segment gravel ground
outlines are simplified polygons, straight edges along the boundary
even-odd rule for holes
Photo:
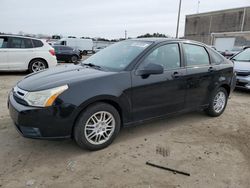
[[[9,116],[6,103],[9,91],[26,73],[1,73],[0,78],[0,187],[14,188],[23,187],[49,187],[53,188],[84,187],[168,187],[188,187],[192,188],[199,187],[220,187],[224,188],[249,187],[250,183],[250,104],[250,92],[244,91],[235,91],[230,99],[226,110],[223,115],[217,118],[208,117],[202,112],[195,112],[149,123],[134,127],[123,129],[112,145],[102,151],[91,152],[80,149],[72,140],[53,141],[26,139],[18,134]],[[146,161],[191,173],[189,177],[145,165]]]

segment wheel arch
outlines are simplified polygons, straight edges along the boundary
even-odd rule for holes
[[[80,55],[75,53],[74,52],[71,56],[71,57],[76,56],[79,58],[80,58]]]
[[[105,103],[109,104],[115,108],[118,112],[120,116],[121,122],[121,127],[123,124],[124,116],[124,112],[121,104],[119,103],[117,98],[112,96],[101,96],[97,97],[90,99],[79,106],[77,112],[75,116],[74,121],[71,132],[71,136],[73,139],[74,133],[74,128],[79,117],[82,112],[90,106],[96,103]]]
[[[30,66],[32,62],[32,61],[37,60],[41,60],[45,62],[48,69],[49,67],[48,63],[44,58],[38,57],[34,57],[36,58],[33,58],[29,61],[28,66],[28,70]]]
[[[225,84],[222,84],[218,87],[221,87],[225,89],[227,92],[229,97],[231,89],[229,85],[224,83]]]

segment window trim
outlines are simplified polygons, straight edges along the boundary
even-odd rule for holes
[[[181,66],[177,68],[165,69],[165,67],[162,68],[164,68],[164,72],[175,70],[179,70],[185,68],[185,66],[183,60],[183,52],[181,46],[179,42],[172,41],[170,42],[163,42],[158,44],[153,47],[148,51],[143,56],[139,61],[136,66],[134,70],[136,71],[139,70],[140,65],[141,65],[146,58],[156,49],[169,44],[177,44],[179,51],[180,65]]]
[[[8,49],[8,45],[9,37],[7,36],[0,36],[0,37],[4,39],[5,38],[7,38],[7,45],[3,48],[4,47],[0,47],[0,49]],[[4,42],[4,41],[3,40],[3,42]]]
[[[200,44],[186,42],[182,42],[181,45],[183,50],[184,62],[184,66],[187,68],[194,68],[205,67],[213,65],[211,63],[211,58],[209,53],[205,46],[204,46]],[[200,65],[192,65],[188,66],[187,63],[187,59],[185,50],[184,45],[185,44],[198,46],[204,48],[204,49],[206,52],[208,56],[209,62],[209,64],[204,65],[198,64]]]
[[[225,61],[223,57],[220,53],[213,49],[208,47],[206,47],[207,50],[209,54],[211,61],[211,65],[220,65],[225,63]],[[213,54],[212,53],[216,54],[216,56],[217,54],[219,58],[220,57],[222,61],[219,63],[212,62],[214,61]]]

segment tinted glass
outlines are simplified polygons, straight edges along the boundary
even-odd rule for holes
[[[0,37],[0,48],[7,48],[8,38],[6,37]]]
[[[34,47],[42,47],[43,45],[43,43],[39,40],[32,39],[32,40]]]
[[[25,44],[23,39],[22,38],[10,37],[9,38],[8,47],[11,48],[25,48]]]
[[[183,45],[185,53],[185,54],[187,65],[188,66],[205,65],[209,65],[209,57],[207,52],[204,47],[199,46],[197,45],[189,44],[185,44]]]
[[[241,52],[234,57],[233,56],[233,60],[237,61],[241,61],[250,62],[250,48],[247,48],[247,49],[242,52]]]
[[[60,48],[57,46],[53,46],[54,49],[57,50]]]
[[[82,63],[91,63],[102,67],[113,71],[120,71],[125,69],[135,58],[151,44],[153,43],[150,43],[152,42],[127,40],[127,41],[118,42],[102,50],[94,55],[90,57]]]
[[[54,48],[55,52],[59,52],[60,50],[61,49],[57,46],[51,46]]]
[[[161,65],[165,68],[163,69],[175,69],[180,67],[180,57],[179,48],[178,44],[167,44],[156,49],[147,56],[144,60],[142,64],[142,66],[144,66],[150,63],[153,63]]]
[[[72,50],[72,48],[64,46],[63,47],[62,45],[61,50],[70,51]]]
[[[33,48],[33,45],[31,39],[22,39],[24,40],[25,48]]]
[[[212,62],[215,64],[220,64],[224,62],[224,60],[222,56],[217,52],[213,50],[208,48],[211,58],[212,58]]]

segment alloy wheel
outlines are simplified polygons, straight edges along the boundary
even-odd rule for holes
[[[94,114],[88,119],[84,128],[84,131],[85,137],[87,140],[89,142],[94,145],[99,145],[104,143],[109,140],[113,133],[114,133],[115,127],[115,120],[114,116],[110,113],[106,111],[99,111]]]
[[[224,92],[221,91],[217,93],[214,99],[213,104],[214,111],[217,113],[219,113],[224,109],[226,102],[226,96]]]
[[[46,66],[44,62],[40,61],[36,61],[32,64],[32,68],[31,66],[33,72],[36,72],[46,69]]]

